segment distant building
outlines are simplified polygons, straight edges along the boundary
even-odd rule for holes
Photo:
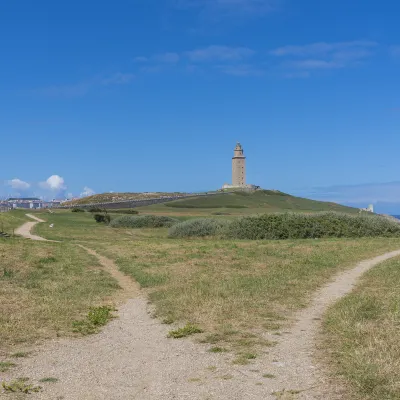
[[[258,188],[254,185],[246,184],[246,158],[244,155],[243,146],[239,143],[237,143],[234,149],[234,155],[232,159],[232,184],[224,184],[222,189],[239,188],[246,189],[254,189]]]
[[[361,208],[360,211],[361,213],[362,211],[374,213],[374,208],[373,204],[371,204],[366,208]]]
[[[45,201],[38,198],[33,197],[31,198],[10,198],[3,202],[4,206],[13,209],[36,209],[49,208],[56,207],[60,205],[62,201],[60,200]]]

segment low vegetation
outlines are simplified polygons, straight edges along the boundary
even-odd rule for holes
[[[168,337],[177,339],[178,338],[182,338],[199,333],[203,333],[203,330],[196,326],[188,323],[185,326],[169,332]]]
[[[223,193],[214,195],[184,199],[171,202],[165,203],[165,207],[170,208],[203,209],[218,209],[222,208],[231,209],[257,209],[264,212],[291,211],[306,211],[310,212],[323,211],[336,211],[348,213],[355,213],[359,210],[349,207],[343,206],[338,204],[311,200],[297,197],[277,191],[267,190],[260,190],[253,192],[246,192],[240,191],[229,193]]]
[[[111,220],[111,217],[107,214],[101,214],[97,213],[93,215],[94,218],[97,223],[102,223],[109,224]]]
[[[229,221],[221,219],[218,220],[214,219],[207,219],[193,219],[182,222],[175,225],[170,228],[169,233],[169,237],[174,238],[196,237],[215,236],[222,233],[223,228],[229,224]]]
[[[145,216],[123,216],[115,218],[111,221],[110,226],[114,228],[153,228],[170,227],[179,221],[173,218],[165,216],[143,215]]]
[[[400,314],[399,310],[400,300],[400,259],[398,258],[386,262],[374,268],[366,274],[353,292],[331,307],[326,317],[324,325],[325,334],[324,339],[324,349],[331,349],[329,360],[334,373],[341,377],[348,392],[345,397],[363,400],[388,399],[400,399],[400,393]]]
[[[28,394],[32,393],[36,393],[41,391],[42,387],[33,385],[28,383],[29,379],[27,378],[19,378],[19,379],[9,382],[2,382],[2,388],[3,388],[5,392],[20,393]]]
[[[131,241],[120,241],[108,243],[93,242],[92,246],[101,253],[115,260],[120,270],[133,277],[148,293],[150,299],[155,306],[157,317],[169,323],[191,323],[205,331],[199,336],[207,343],[239,353],[243,352],[256,353],[260,347],[271,346],[271,342],[263,339],[265,329],[277,334],[286,326],[288,317],[296,310],[306,305],[312,293],[336,273],[355,262],[399,247],[400,239],[392,238],[336,239],[269,241],[204,240],[194,238],[190,240],[173,240],[163,237],[137,237],[133,246]]]
[[[0,212],[0,232],[6,232],[10,234],[12,234],[15,229],[20,226],[25,222],[29,220],[25,215],[26,214],[26,210],[11,210],[13,211],[5,212]]]
[[[0,350],[5,352],[7,348],[12,348],[14,352],[19,351],[18,346],[26,346],[40,339],[70,334],[73,330],[72,321],[87,313],[89,308],[102,303],[105,298],[113,294],[119,287],[116,281],[101,269],[97,261],[80,248],[63,243],[55,243],[37,242],[20,239],[0,240]]]
[[[304,214],[295,213],[273,214],[267,214],[259,216],[251,216],[233,220],[228,226],[226,232],[227,237],[238,239],[250,239],[254,240],[265,239],[296,239],[340,237],[352,238],[363,237],[400,237],[400,224],[379,216],[361,215],[353,215],[330,212],[328,213]]]
[[[65,203],[65,205],[73,206],[99,203],[114,202],[118,202],[128,200],[141,200],[151,198],[156,198],[172,196],[183,195],[186,193],[172,192],[174,193],[160,192],[126,193],[111,193],[106,193],[89,196],[83,198],[70,201]]]
[[[113,318],[112,314],[113,308],[106,306],[101,306],[99,307],[92,307],[89,312],[85,319],[73,322],[73,331],[79,333],[83,335],[93,334],[98,332],[100,327],[106,325],[109,320]]]
[[[234,239],[266,240],[300,239],[338,238],[345,237],[349,238],[366,237],[400,237],[400,224],[379,216],[363,215],[353,215],[333,212],[323,213],[306,214],[296,213],[266,214],[259,216],[251,216],[229,220],[223,219],[200,219],[188,220],[175,225],[169,230],[169,236],[173,238],[217,236]]]

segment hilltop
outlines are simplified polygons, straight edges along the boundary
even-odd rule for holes
[[[296,197],[289,194],[273,190],[258,190],[254,192],[232,191],[234,192],[216,194],[208,196],[198,197],[176,200],[171,202],[143,207],[138,208],[139,211],[146,213],[185,214],[197,215],[212,214],[228,214],[232,215],[290,211],[295,212],[311,212],[332,211],[348,213],[358,213],[358,209],[341,205],[331,202],[325,202]]]
[[[98,203],[113,202],[118,202],[128,200],[140,200],[152,198],[157,198],[173,196],[185,195],[185,193],[173,192],[149,192],[137,193],[125,192],[123,193],[109,193],[97,194],[79,199],[69,201],[64,203],[65,206],[92,204]]]

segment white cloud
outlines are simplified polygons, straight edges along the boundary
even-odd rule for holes
[[[277,57],[285,61],[280,65],[285,69],[309,71],[333,69],[344,68],[357,65],[367,58],[373,55],[373,50],[378,44],[372,41],[349,41],[347,42],[341,42],[331,43],[321,42],[298,46],[284,46],[270,51],[270,55]],[[292,72],[290,76],[296,76]]]
[[[95,194],[95,191],[92,189],[86,186],[85,186],[82,193],[81,192],[80,197],[84,197],[91,196]]]
[[[143,56],[138,56],[136,57],[132,60],[136,63],[144,63],[148,61],[148,58]]]
[[[124,73],[118,72],[108,77],[103,79],[102,82],[103,85],[113,85],[128,84],[133,80],[134,76],[133,74],[129,73]]]
[[[154,56],[155,60],[159,62],[166,63],[172,63],[170,64],[177,63],[180,59],[180,58],[179,54],[172,52],[166,52],[168,53],[161,54]]]
[[[23,181],[17,178],[15,178],[13,179],[6,182],[6,183],[14,189],[19,190],[26,190],[30,188],[32,186],[27,182]]]
[[[243,64],[240,64],[236,65],[221,65],[216,67],[223,73],[228,75],[239,76],[258,76],[263,75],[264,71],[252,65]]]
[[[98,75],[87,80],[80,82],[62,85],[52,85],[23,92],[29,95],[35,95],[49,97],[55,97],[68,98],[81,97],[87,94],[92,90],[100,86],[128,84],[134,79],[134,75],[130,73],[125,73],[117,72],[109,76]]]
[[[192,62],[199,62],[222,61],[239,61],[252,56],[255,52],[251,49],[246,47],[232,47],[224,46],[212,45],[207,47],[186,52],[186,54]]]
[[[281,2],[281,0],[174,0],[174,5],[181,9],[188,8],[197,8],[209,19],[217,19],[225,17],[238,17],[242,18],[247,17],[259,17],[275,10]]]
[[[293,45],[285,46],[275,49],[270,52],[272,55],[279,56],[297,56],[304,57],[323,56],[331,53],[340,52],[346,50],[356,50],[372,48],[377,46],[377,43],[372,41],[350,41],[346,42],[339,42],[333,43],[319,42],[306,45],[302,45],[294,46]]]
[[[48,190],[58,191],[65,190],[66,188],[65,183],[63,178],[57,175],[52,175],[44,182],[40,182],[40,187],[44,189],[50,189]]]

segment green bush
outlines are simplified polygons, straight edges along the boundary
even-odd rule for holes
[[[112,209],[107,211],[110,213],[125,214],[127,214],[136,215],[140,213],[136,210],[130,209],[116,209],[114,210]]]
[[[226,227],[230,222],[226,220],[208,219],[193,219],[182,222],[171,227],[169,231],[169,237],[175,238],[190,237],[197,237],[214,236],[221,233],[224,227]]]
[[[111,219],[109,215],[107,214],[94,214],[94,216],[93,216],[96,221],[96,222],[100,223],[104,223],[109,224]]]
[[[378,236],[383,237],[395,237],[400,236],[400,224],[391,221],[383,217],[368,215],[353,215],[331,212],[326,213],[304,214],[293,213],[277,214],[267,214],[259,216],[250,216],[234,220],[224,231],[226,237],[238,239],[304,239],[308,238],[349,237],[349,238]]]
[[[72,212],[85,212],[85,210],[81,208],[74,208],[73,207]]]
[[[116,218],[111,221],[110,226],[116,228],[122,227],[129,228],[149,228],[170,227],[180,221],[171,217],[163,216],[146,215],[144,216],[131,216],[125,215]]]

